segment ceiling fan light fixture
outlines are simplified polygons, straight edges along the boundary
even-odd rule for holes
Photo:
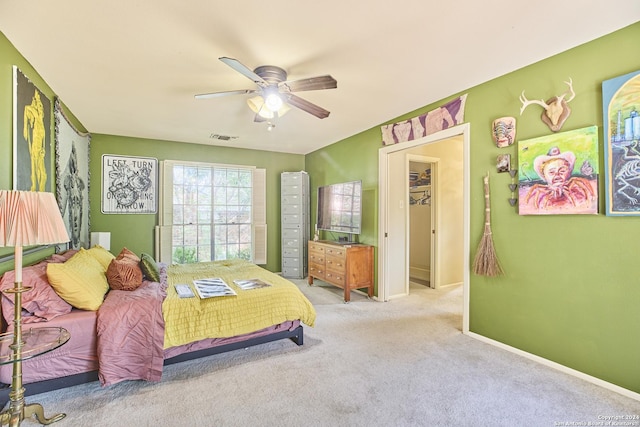
[[[247,103],[250,109],[255,113],[266,119],[271,119],[274,117],[274,113],[268,109],[262,96],[256,96],[247,100]]]
[[[280,100],[281,105],[279,109],[273,110],[270,109],[262,96],[256,96],[247,100],[247,104],[253,112],[266,119],[272,119],[276,117],[281,117],[288,112],[291,108],[278,97]]]
[[[266,106],[270,111],[275,112],[279,111],[283,105],[283,101],[279,94],[273,93],[269,93],[266,97],[264,101],[264,102]]]

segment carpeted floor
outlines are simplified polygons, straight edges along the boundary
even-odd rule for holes
[[[316,328],[306,328],[305,345],[301,348],[287,340],[166,367],[162,383],[124,382],[104,389],[94,383],[28,397],[26,401],[43,403],[47,417],[59,411],[68,414],[57,426],[182,426],[533,426],[594,425],[609,416],[640,415],[640,402],[628,398],[461,334],[462,302],[461,286],[436,290],[421,286],[412,286],[411,295],[384,303],[376,302],[359,293],[352,293],[352,303],[343,304],[341,290],[318,282],[312,287],[301,280],[295,281],[316,307],[318,314]]]

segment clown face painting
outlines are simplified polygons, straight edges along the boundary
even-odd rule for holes
[[[585,128],[518,142],[519,203],[519,215],[578,214],[598,214],[598,143],[597,126]]]

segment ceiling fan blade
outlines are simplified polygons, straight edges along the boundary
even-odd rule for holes
[[[337,82],[331,75],[323,75],[325,76],[320,76],[291,81],[282,82],[279,86],[290,92],[317,90],[332,89],[337,88]]]
[[[330,112],[316,105],[297,96],[290,93],[286,93],[282,95],[284,95],[287,100],[289,104],[313,115],[321,119],[323,119],[329,116]]]
[[[269,85],[265,80],[250,69],[241,63],[237,59],[225,57],[221,57],[218,59],[232,68],[245,76],[251,80],[257,85],[261,87],[265,87]]]
[[[205,99],[225,96],[229,95],[244,94],[249,94],[257,92],[257,90],[253,90],[248,89],[244,90],[240,90],[228,91],[209,93],[201,94],[196,94],[195,97],[197,99]]]

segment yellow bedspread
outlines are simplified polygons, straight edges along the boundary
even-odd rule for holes
[[[311,303],[293,283],[275,274],[256,265],[243,260],[228,260],[181,265],[175,264],[167,267],[167,295],[162,307],[165,324],[164,349],[208,338],[232,337],[252,332],[284,322],[298,319],[309,326],[314,326],[316,313]],[[237,292],[237,296],[215,297],[201,300],[197,295],[192,298],[179,298],[173,285],[180,283],[188,283],[195,294],[195,289],[192,283],[194,279],[220,277]],[[259,278],[273,286],[249,290],[243,290],[234,284],[232,280]]]

